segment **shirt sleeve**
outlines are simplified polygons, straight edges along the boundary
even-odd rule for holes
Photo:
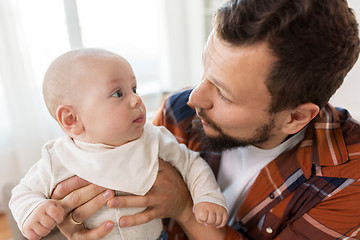
[[[295,239],[293,240],[308,239],[359,239],[360,227],[359,223],[360,215],[360,181],[356,180],[350,185],[316,205],[306,213],[294,221],[288,223],[286,227],[279,234],[276,239]]]
[[[21,180],[19,184],[13,188],[11,198],[9,202],[9,207],[20,230],[23,234],[23,229],[22,229],[24,222],[30,213],[41,203],[50,197],[51,193],[51,182],[52,184],[50,157],[45,146],[42,151],[42,159],[35,163]]]

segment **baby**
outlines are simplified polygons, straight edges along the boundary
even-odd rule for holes
[[[49,67],[44,77],[43,90],[44,98],[49,112],[65,132],[67,136],[49,142],[42,148],[42,159],[35,164],[13,190],[9,205],[16,221],[24,236],[30,239],[37,239],[46,235],[63,219],[64,209],[54,200],[50,199],[54,187],[60,182],[72,176],[76,175],[97,185],[115,190],[115,195],[145,195],[153,185],[158,173],[159,158],[169,162],[179,170],[189,189],[194,203],[194,213],[199,223],[208,224],[205,219],[216,218],[216,227],[225,226],[227,219],[227,211],[224,198],[209,167],[199,154],[189,150],[183,144],[179,144],[173,135],[163,127],[156,127],[146,121],[146,112],[145,107],[136,91],[136,79],[130,64],[122,57],[114,53],[101,49],[80,49],[65,53],[56,59]],[[121,216],[130,215],[143,211],[143,208],[113,209],[104,206],[101,210],[83,224],[90,229],[111,218],[115,224],[114,230],[104,239],[163,239],[162,219],[156,219],[148,223],[133,227],[121,228],[117,224]],[[201,218],[204,214],[209,217]]]

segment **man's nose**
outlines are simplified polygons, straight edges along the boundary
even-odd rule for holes
[[[214,96],[213,88],[214,86],[207,79],[203,79],[193,90],[189,98],[189,104],[195,107],[201,108],[207,110],[213,108],[212,99]]]

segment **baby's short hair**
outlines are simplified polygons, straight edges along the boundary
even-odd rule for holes
[[[79,65],[79,59],[84,57],[109,56],[113,56],[122,57],[114,53],[104,49],[96,48],[84,48],[82,49],[78,49],[66,52],[58,57],[51,63],[46,72],[44,77],[43,84],[43,94],[46,105],[52,117],[57,121],[56,111],[59,106],[65,104],[71,105],[71,97],[74,94],[78,94],[72,92],[71,84],[74,79],[72,79],[72,74],[76,69],[78,63]]]

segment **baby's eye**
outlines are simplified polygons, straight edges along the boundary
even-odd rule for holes
[[[119,98],[123,96],[123,94],[121,90],[117,90],[116,92],[112,94],[112,97],[116,97]]]
[[[132,91],[135,93],[137,93],[137,87],[133,87]]]

